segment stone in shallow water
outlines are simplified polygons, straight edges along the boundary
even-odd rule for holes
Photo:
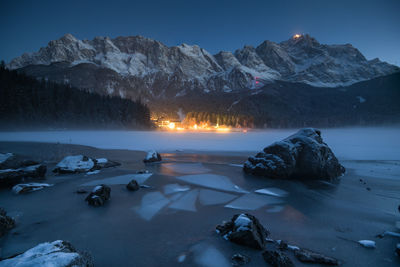
[[[127,189],[131,191],[136,191],[140,189],[140,187],[137,181],[133,179],[133,180],[130,181],[126,186]]]
[[[196,211],[196,202],[199,191],[197,188],[196,190],[192,190],[188,192],[187,192],[181,197],[172,203],[169,207],[169,208],[173,209],[189,211]]]
[[[208,189],[201,189],[200,192],[199,196],[199,200],[202,205],[212,205],[223,204],[232,200],[238,196],[231,194],[217,191]]]
[[[8,217],[6,211],[2,208],[0,208],[0,237],[2,237],[4,235],[11,229],[15,226],[15,220],[9,216]]]
[[[278,198],[270,196],[255,194],[250,193],[242,196],[224,206],[227,208],[237,209],[242,210],[256,210],[266,205],[277,204],[282,203],[282,200]]]
[[[133,209],[138,215],[144,219],[149,221],[150,220],[163,208],[170,203],[170,200],[163,195],[162,193],[158,192],[151,192],[144,195],[141,202],[141,206],[138,208],[133,208]]]
[[[195,175],[187,175],[178,177],[176,178],[180,180],[189,183],[206,187],[225,191],[243,193],[247,193],[249,192],[245,190],[232,183],[230,179],[228,177],[220,175],[212,174],[197,174]]]
[[[111,193],[111,188],[103,184],[95,187],[90,194],[86,197],[85,201],[87,201],[89,205],[96,206],[100,206],[104,205],[106,201],[110,199]]]

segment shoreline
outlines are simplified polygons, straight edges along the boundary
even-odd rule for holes
[[[248,155],[164,153],[162,163],[146,165],[142,163],[145,153],[141,151],[101,149],[80,145],[16,142],[0,142],[0,152],[12,152],[45,161],[48,166],[47,179],[42,181],[55,185],[39,191],[17,196],[7,189],[0,190],[0,202],[10,215],[17,218],[17,226],[0,240],[0,257],[7,257],[24,251],[42,242],[60,239],[70,241],[77,249],[89,251],[92,255],[96,266],[123,266],[130,265],[141,266],[214,266],[211,261],[206,265],[198,264],[205,257],[200,251],[214,251],[226,264],[234,253],[241,253],[251,257],[251,262],[245,266],[265,266],[259,251],[229,243],[215,233],[215,226],[235,214],[245,212],[255,215],[271,234],[270,238],[285,240],[290,244],[313,250],[343,260],[343,266],[397,266],[400,260],[394,253],[394,246],[399,241],[392,237],[376,238],[377,234],[394,230],[394,222],[400,218],[397,207],[400,201],[400,195],[396,188],[400,188],[400,178],[396,168],[400,167],[400,161],[385,161],[385,168],[379,168],[380,161],[362,161],[352,166],[353,161],[341,161],[348,169],[338,184],[322,182],[305,182],[282,180],[274,180],[245,175],[240,167],[230,165],[243,163]],[[121,167],[102,169],[99,174],[91,175],[83,174],[55,175],[50,171],[64,155],[82,154],[95,157],[104,157],[121,162]],[[111,182],[111,199],[102,207],[89,207],[84,200],[86,196],[73,193],[79,188],[90,190],[96,181]],[[135,192],[126,191],[125,184],[114,183],[116,177],[131,174],[145,168],[154,174],[143,183],[151,187]],[[219,188],[211,188],[204,184],[187,183],[183,178],[188,175],[199,175],[219,180],[221,176],[250,193],[228,191],[222,183]],[[160,194],[169,202],[149,218],[149,213],[143,203],[144,197]],[[190,188],[190,192],[197,196],[197,200],[178,201],[188,192],[177,193],[170,195],[166,194],[165,188],[173,183]],[[255,190],[266,187],[283,189],[288,194],[283,197],[274,197],[255,194]],[[235,198],[220,204],[207,204],[202,196],[207,196],[207,201],[217,201],[214,197],[219,193],[231,195]],[[374,240],[378,244],[376,249],[368,249],[348,240],[358,241],[362,239]],[[290,255],[297,266],[308,266],[298,261]],[[234,202],[240,199],[251,197],[251,201]],[[367,170],[371,176],[359,174],[363,170]],[[394,176],[390,179],[382,178],[381,174]],[[181,264],[178,260],[183,254],[186,258]],[[227,208],[231,206],[238,205],[242,208]],[[389,172],[388,168],[394,169],[396,173]],[[361,178],[366,184],[361,183]]]

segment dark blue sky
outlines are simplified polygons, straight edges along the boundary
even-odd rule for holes
[[[256,46],[264,40],[269,40],[279,42],[287,39],[295,33],[308,33],[322,43],[333,44],[350,43],[357,47],[369,59],[377,57],[388,62],[400,65],[400,0],[308,0],[304,1],[296,0],[291,1],[283,0],[269,1],[265,0],[255,1],[248,0],[214,1],[193,1],[187,0],[179,1],[157,0],[127,1],[96,1],[72,0],[66,1],[0,0],[0,59],[8,61],[24,52],[32,52],[47,44],[50,40],[57,39],[66,33],[71,33],[80,39],[91,39],[96,36],[115,36],[141,35],[158,40],[168,45],[177,45],[182,43],[197,44],[212,53],[222,50],[232,51],[247,44]]]

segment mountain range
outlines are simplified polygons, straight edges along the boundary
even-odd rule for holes
[[[36,78],[43,78],[101,94],[143,100],[156,112],[175,114],[179,108],[183,108],[184,112],[190,111],[183,102],[192,102],[197,99],[200,107],[209,105],[201,99],[209,99],[217,105],[229,98],[233,101],[222,106],[228,112],[233,111],[236,102],[240,97],[259,94],[261,88],[276,88],[280,86],[293,89],[320,88],[324,92],[335,92],[360,82],[397,73],[400,68],[377,59],[367,60],[358,49],[354,48],[351,44],[337,45],[320,44],[316,39],[308,35],[296,35],[289,39],[279,43],[265,41],[256,47],[246,46],[233,52],[222,51],[214,55],[196,45],[167,46],[158,41],[140,36],[118,37],[113,39],[106,37],[97,37],[92,40],[80,40],[67,33],[62,38],[49,42],[47,46],[34,53],[26,53],[14,59],[7,64],[7,68],[16,69]],[[289,98],[286,105],[292,104]]]

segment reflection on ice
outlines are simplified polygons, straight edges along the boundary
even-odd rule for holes
[[[170,208],[179,210],[192,211],[196,212],[196,202],[199,191],[197,188],[196,190],[192,190],[186,193],[180,198],[172,203],[169,207]]]
[[[274,206],[272,206],[268,207],[266,211],[270,213],[277,213],[283,210],[284,208],[284,206],[276,205]]]
[[[282,200],[271,196],[260,195],[251,193],[249,194],[243,195],[243,196],[237,199],[226,205],[224,207],[242,210],[255,210],[260,208],[266,205],[282,203]]]
[[[164,194],[168,195],[169,194],[177,193],[178,192],[182,192],[190,190],[190,187],[188,186],[182,186],[178,184],[168,184],[164,186]]]
[[[288,195],[288,192],[278,188],[271,187],[269,188],[265,188],[257,190],[254,192],[261,194],[269,195],[279,197],[284,197]]]
[[[141,202],[141,206],[139,208],[135,207],[131,209],[137,212],[139,216],[146,220],[150,220],[164,207],[171,201],[165,197],[164,196],[164,195],[159,192],[151,192],[144,195]]]
[[[210,205],[223,204],[236,198],[237,196],[232,194],[221,192],[213,190],[205,189],[201,189],[200,192],[199,196],[199,200],[202,205]]]
[[[193,174],[206,173],[210,171],[211,170],[205,167],[204,167],[202,163],[163,163],[162,166],[174,172],[184,174]]]
[[[177,179],[193,184],[202,186],[221,190],[226,191],[242,193],[249,193],[234,184],[233,184],[229,178],[225,176],[212,174],[200,174],[198,175],[188,175],[177,177]]]
[[[96,180],[82,184],[81,186],[92,186],[100,184],[114,185],[119,184],[127,184],[133,179],[134,179],[140,184],[144,183],[151,175],[152,177],[152,173],[145,173],[143,174],[130,174],[112,177],[98,180]]]
[[[228,260],[224,257],[222,253],[213,246],[204,244],[199,244],[195,246],[194,246],[192,250],[194,254],[195,260],[196,263],[201,266],[206,267],[230,267],[231,265]]]

